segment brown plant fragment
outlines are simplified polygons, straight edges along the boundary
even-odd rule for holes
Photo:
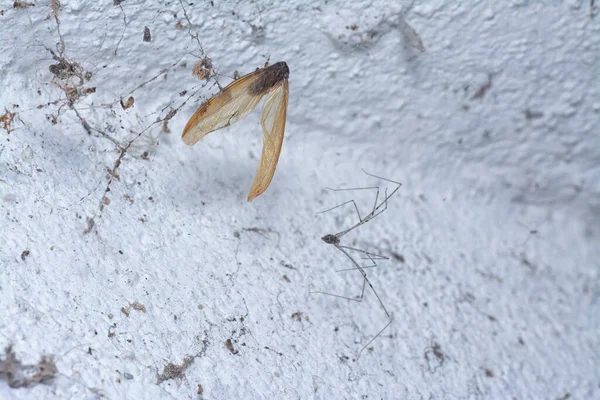
[[[231,340],[232,339],[227,339],[225,343],[226,348],[234,355],[238,353],[238,350],[235,349]]]
[[[146,307],[142,304],[136,301],[135,300],[132,304],[131,302],[131,308],[132,308],[137,311],[140,311],[146,313]]]
[[[53,16],[57,22],[59,21],[58,18],[58,13],[61,5],[59,0],[50,0],[49,5],[50,11]]]
[[[0,358],[0,377],[6,376],[9,387],[16,388],[28,387],[35,384],[44,383],[54,378],[57,372],[57,369],[52,356],[47,357],[43,356],[37,364],[23,364],[17,358],[10,344],[5,350],[5,355],[4,359]]]
[[[30,3],[23,1],[14,1],[13,6],[13,8],[18,9],[24,9],[35,6],[35,4],[34,3]]]
[[[192,74],[196,76],[200,80],[207,80],[214,75],[212,60],[208,57],[205,56],[202,60],[198,61],[194,66],[192,70]]]
[[[9,134],[13,131],[12,126],[13,121],[15,116],[16,116],[16,113],[12,113],[5,108],[5,112],[4,114],[0,116],[0,123],[2,123],[2,126],[5,131]]]

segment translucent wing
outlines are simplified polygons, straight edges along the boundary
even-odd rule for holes
[[[284,80],[269,93],[262,110],[261,119],[261,123],[263,130],[263,149],[256,175],[248,196],[248,201],[251,201],[266,190],[270,183],[275,172],[284,136],[289,89],[288,88],[288,80]]]
[[[258,70],[243,77],[233,82],[213,97],[201,105],[198,109],[192,116],[186,125],[182,135],[182,140],[188,145],[193,145],[209,133],[233,124],[245,116],[253,110],[265,93],[250,94],[249,88],[256,79],[256,75],[264,70]]]
[[[422,40],[418,34],[411,25],[409,25],[407,21],[401,16],[400,23],[400,29],[407,41],[411,46],[417,49],[422,52],[425,52],[425,48],[423,44]]]

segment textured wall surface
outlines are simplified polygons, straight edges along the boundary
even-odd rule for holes
[[[600,22],[589,1],[416,1],[412,6],[387,0],[359,1],[65,1],[0,3],[0,230],[0,348],[13,347],[0,353],[0,398],[335,399],[599,399],[597,278],[600,255]],[[260,108],[241,121],[188,148],[179,138],[183,127],[199,104],[231,81],[235,70],[242,75],[262,66],[270,55],[271,62],[285,60],[290,68],[290,94],[286,134],[278,169],[269,189],[252,203],[245,202],[262,147]],[[325,187],[394,186],[361,173],[361,169],[403,183],[382,215],[344,237],[345,244],[390,257],[367,271],[371,283],[394,318],[392,325],[357,358],[359,352],[387,322],[385,312],[368,286],[362,303],[312,293],[319,290],[351,297],[361,294],[361,277],[349,260],[318,238],[358,222],[351,204],[317,216],[320,211],[353,198],[364,216],[374,202],[375,190],[332,192]],[[205,82],[192,75],[192,66],[207,55],[218,75]],[[47,357],[42,375],[37,363]],[[152,36],[144,42],[145,26]]]

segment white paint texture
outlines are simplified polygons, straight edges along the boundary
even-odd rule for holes
[[[171,133],[162,133],[162,122],[147,129],[128,149],[105,196],[111,203],[99,209],[119,150],[111,140],[86,132],[48,68],[56,62],[45,47],[60,50],[57,24],[46,1],[25,9],[13,9],[11,0],[0,5],[0,108],[16,112],[11,134],[0,128],[0,347],[12,344],[19,360],[34,364],[43,355],[54,355],[59,373],[53,381],[15,390],[0,380],[0,399],[105,398],[116,399],[195,398],[200,383],[206,399],[515,399],[599,398],[597,289],[600,198],[599,112],[600,28],[586,1],[426,1],[408,9],[390,1],[198,1],[184,3],[191,27],[179,1],[125,1],[119,6],[105,0],[64,2],[58,12],[65,56],[93,74],[83,88],[96,87],[96,92],[76,99],[74,106],[89,125],[124,144],[201,89],[168,123]],[[212,81],[203,89],[190,71],[200,52],[194,32],[226,85],[235,69],[244,74],[270,60],[285,60],[290,68],[290,95],[286,138],[277,171],[269,189],[251,204],[245,200],[262,149],[258,110],[231,128],[212,134],[192,148],[180,141],[181,130],[199,103],[217,90]],[[332,193],[323,189],[377,184],[360,172],[360,168],[404,183],[384,215],[349,235],[347,243],[392,257],[368,274],[396,321],[356,362],[356,353],[386,321],[372,292],[360,304],[308,293],[311,288],[352,295],[360,293],[360,274],[334,271],[351,265],[318,238],[356,222],[351,206],[317,217],[314,213],[355,196],[364,211],[372,202],[372,193]],[[169,362],[180,364],[188,356],[196,357],[181,377],[157,383],[157,376]],[[422,53],[406,44],[398,21],[402,12],[427,49]],[[135,105],[125,111],[117,101],[133,95]],[[119,311],[137,300],[147,311]],[[144,25],[151,29],[152,42],[142,42]],[[169,72],[130,93],[165,68]],[[229,337],[238,353],[233,355],[224,345]],[[475,96],[491,77],[491,85],[480,97]],[[86,235],[86,218],[96,223]]]

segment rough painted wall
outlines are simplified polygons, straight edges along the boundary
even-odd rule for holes
[[[412,6],[390,1],[120,1],[52,1],[0,3],[0,182],[0,347],[13,346],[0,356],[0,398],[56,398],[357,399],[589,399],[599,396],[597,280],[598,276],[600,205],[600,63],[600,25],[589,1],[416,1]],[[244,75],[263,65],[269,56],[290,66],[290,96],[285,140],[277,171],[269,189],[252,203],[245,202],[261,151],[260,111],[190,147],[183,145],[179,134],[198,105],[231,81],[235,70]],[[321,215],[316,213],[353,198],[364,216],[373,205],[375,191],[331,192],[324,187],[394,186],[362,174],[361,169],[403,183],[382,215],[344,237],[345,244],[390,257],[366,272],[394,321],[357,359],[358,352],[386,323],[386,315],[368,286],[362,304],[308,292],[317,290],[347,296],[360,295],[362,280],[351,264],[340,252],[318,239],[358,222],[351,204]],[[217,74],[206,83],[192,74],[192,66],[206,55]],[[426,51],[417,49],[419,35]],[[152,37],[144,42],[145,26]]]

